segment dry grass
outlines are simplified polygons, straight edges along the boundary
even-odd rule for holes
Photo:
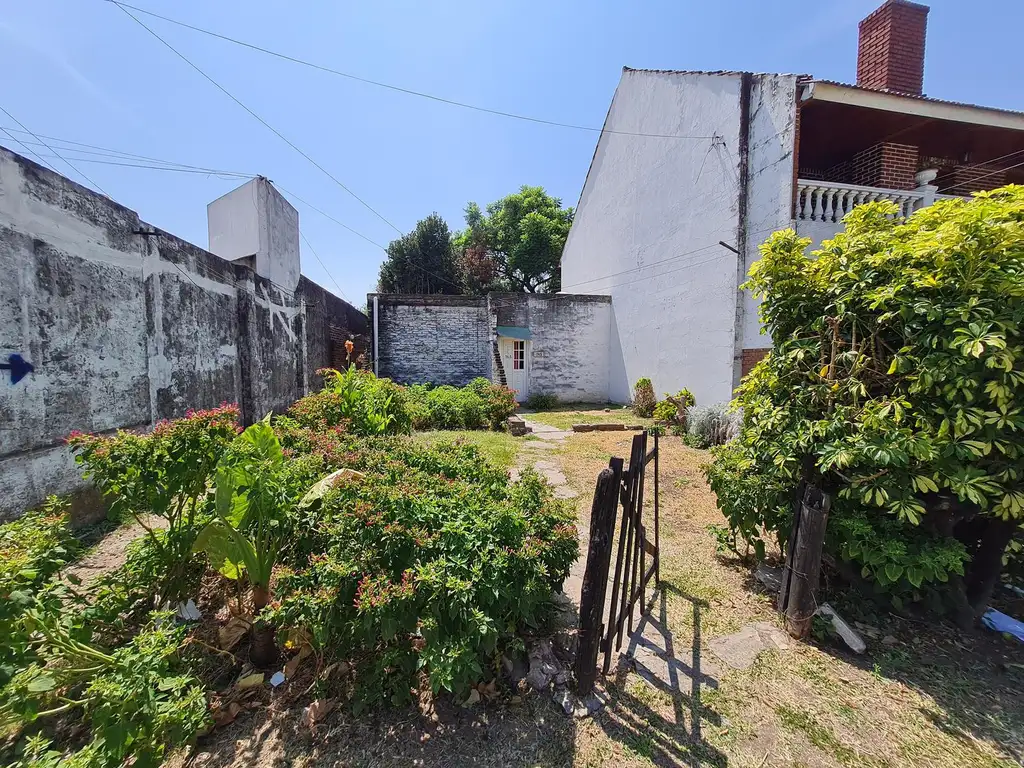
[[[1006,641],[976,633],[962,635],[951,627],[914,625],[888,615],[873,617],[882,639],[870,641],[867,657],[852,657],[833,645],[795,644],[791,650],[764,652],[750,670],[731,670],[705,651],[702,658],[720,668],[714,686],[668,692],[656,689],[630,671],[609,684],[615,699],[603,715],[582,726],[576,736],[575,765],[666,765],[793,766],[1011,766],[1024,756],[1024,677],[1007,663],[1018,650]],[[686,448],[678,438],[662,438],[661,482],[663,599],[655,607],[689,664],[693,648],[756,621],[776,621],[771,601],[738,558],[719,556],[708,525],[725,523],[699,470],[708,453]],[[580,515],[585,522],[589,487],[610,455],[628,456],[630,435],[590,433],[572,436],[562,452],[565,475],[581,494]]]
[[[630,408],[612,404],[596,404],[577,403],[573,404],[562,404],[547,410],[522,414],[525,418],[569,431],[574,424],[615,423],[628,425],[639,424],[646,426],[653,424],[653,420],[636,417]]]

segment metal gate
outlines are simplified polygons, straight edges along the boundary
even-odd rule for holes
[[[624,467],[623,459],[613,457],[599,475],[595,490],[590,526],[590,538],[580,606],[579,647],[576,663],[576,676],[580,696],[589,693],[596,679],[598,655],[604,651],[603,673],[609,672],[613,650],[621,650],[623,635],[632,635],[634,624],[634,613],[652,579],[660,582],[659,535],[659,434],[646,431],[634,437],[628,466]],[[653,463],[653,540],[644,517],[645,481],[648,466]],[[622,509],[617,540],[615,564],[606,621],[605,607],[616,523],[620,505]],[[653,448],[648,452],[649,437],[653,437]]]

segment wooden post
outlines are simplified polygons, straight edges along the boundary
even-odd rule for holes
[[[796,536],[795,545],[787,555],[787,568],[789,579],[789,586],[784,608],[786,628],[794,638],[804,638],[809,634],[813,617],[818,607],[816,598],[819,581],[823,543],[831,500],[822,490],[809,484],[805,489],[800,511],[799,527]]]
[[[659,498],[660,494],[659,483],[659,462],[660,452],[658,431],[654,431],[654,513],[653,517],[654,521],[654,535],[655,551],[654,555],[655,575],[655,584],[656,588],[660,588],[661,584],[660,569],[660,543]]]
[[[794,493],[792,501],[793,513],[793,522],[786,546],[784,565],[781,581],[781,587],[777,597],[777,608],[780,613],[785,613],[787,605],[792,573],[792,553],[795,548],[800,522],[803,497],[807,484],[803,479],[798,485]]]
[[[605,468],[598,476],[591,512],[589,548],[581,595],[578,649],[576,664],[577,693],[582,697],[588,694],[593,688],[597,672],[597,663],[603,632],[602,619],[612,547],[612,540],[618,501],[617,497],[620,478],[614,468]]]

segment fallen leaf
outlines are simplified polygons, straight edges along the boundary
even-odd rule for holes
[[[257,687],[263,684],[264,678],[264,673],[260,672],[248,675],[242,678],[237,681],[236,686],[237,690],[244,690]]]
[[[218,632],[219,644],[222,650],[230,650],[235,647],[238,643],[249,631],[252,625],[251,617],[245,616],[234,616],[224,626],[219,628]]]
[[[299,652],[286,663],[282,671],[287,679],[292,679],[302,661],[312,653],[312,649],[310,645],[306,644],[299,647]]]
[[[311,651],[312,639],[307,629],[303,628],[293,628],[288,631],[284,644],[285,648],[289,650],[295,648],[299,648],[301,653],[306,647]]]
[[[221,727],[233,722],[242,710],[242,706],[237,702],[232,701],[226,708],[219,708],[213,715],[213,720],[216,727]]]
[[[334,701],[330,699],[317,699],[310,704],[306,709],[304,713],[305,724],[313,731],[317,723],[321,721],[334,709],[335,705]]]

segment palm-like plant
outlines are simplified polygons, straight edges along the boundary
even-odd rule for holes
[[[270,425],[268,417],[245,430],[218,466],[216,475],[215,506],[216,518],[205,527],[196,540],[195,550],[206,552],[212,566],[230,579],[239,579],[244,575],[252,586],[254,616],[258,616],[271,600],[270,581],[280,548],[286,534],[288,515],[295,503],[294,495],[283,477],[284,456],[279,442]],[[263,627],[254,632],[251,656],[256,665],[269,665],[276,655],[273,628]]]

